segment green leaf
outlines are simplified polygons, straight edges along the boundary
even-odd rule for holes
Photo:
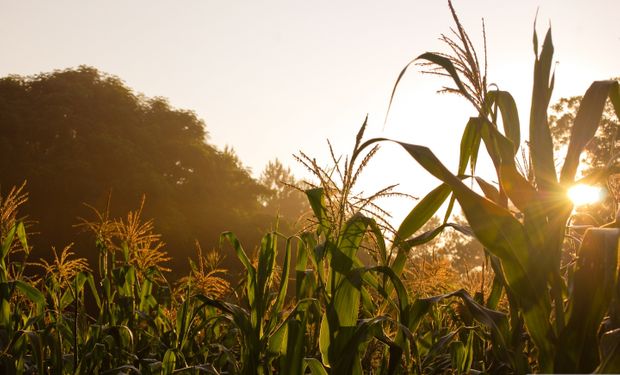
[[[258,302],[257,299],[258,294],[257,285],[257,270],[256,270],[236,236],[231,232],[225,232],[220,235],[220,247],[222,247],[222,243],[226,240],[228,240],[239,259],[246,269],[247,273],[246,291],[247,293],[248,301],[251,307],[255,307]],[[256,315],[254,321],[256,324]],[[255,309],[252,310],[256,313]]]
[[[162,375],[171,375],[176,367],[176,361],[177,357],[175,351],[171,349],[168,349],[165,353],[163,358],[162,365]]]
[[[294,319],[290,319],[287,323],[287,328],[286,353],[281,359],[281,373],[295,375],[300,375],[304,373],[304,350],[305,326],[306,322]]]
[[[23,344],[20,344],[27,338],[33,357],[34,355],[37,371],[37,373],[41,375],[45,374],[44,359],[45,358],[43,348],[43,344],[40,335],[35,332],[20,330],[12,341],[12,345],[8,348],[8,352],[13,356],[23,359],[26,355],[27,351]]]
[[[15,288],[21,292],[30,300],[36,305],[38,314],[42,314],[44,310],[46,305],[45,296],[40,291],[29,284],[21,280],[15,280],[11,282]]]
[[[407,314],[409,310],[409,298],[405,287],[401,280],[392,268],[384,266],[378,266],[374,267],[366,268],[359,270],[363,272],[372,272],[381,273],[387,276],[391,283],[395,291],[398,298],[398,302],[399,320],[404,326],[408,326],[408,318]],[[390,289],[378,289],[385,299],[390,299],[390,295],[386,294]]]
[[[513,97],[510,93],[506,91],[495,90],[487,92],[487,97],[490,106],[496,104],[502,116],[502,121],[506,138],[512,142],[513,146],[513,156],[516,155],[518,149],[521,141],[520,138],[520,124],[517,107]]]
[[[474,174],[481,137],[476,118],[470,118],[465,128],[461,139],[460,150],[459,165],[457,175],[461,175],[465,173],[468,163],[470,164],[471,174]]]
[[[451,353],[452,368],[457,370],[459,374],[466,372],[465,369],[467,357],[467,353],[464,342],[458,341],[454,341],[449,344],[450,355]]]
[[[494,187],[494,186],[487,182],[483,179],[479,177],[475,177],[475,179],[484,194],[486,198],[498,204],[500,203],[500,194],[497,188]]]
[[[363,375],[360,359],[360,353],[359,349],[368,339],[371,335],[382,340],[380,341],[389,340],[383,331],[383,323],[393,323],[392,319],[387,316],[377,316],[377,317],[361,320],[350,337],[346,344],[347,349],[340,353],[341,354],[332,361],[332,372],[336,374],[348,374]],[[390,358],[390,362],[399,363],[402,354],[402,350],[396,352],[399,358]],[[390,346],[398,346],[391,341],[388,341]]]
[[[326,370],[325,369],[325,368],[319,360],[315,358],[304,358],[304,369],[303,373],[305,373],[307,369],[309,369],[311,374],[314,375],[328,375]]]
[[[283,262],[279,288],[278,295],[274,304],[273,311],[277,312],[282,311],[287,292],[289,279],[290,261],[291,253],[291,238],[286,240],[285,255]],[[276,320],[272,319],[274,321]]]
[[[559,344],[555,362],[554,371],[581,373],[594,371],[599,362],[598,343],[598,330],[611,302],[616,285],[618,258],[618,247],[620,235],[620,229],[612,228],[596,228],[587,230],[578,253],[577,263],[567,309],[568,323],[559,338]]]
[[[501,259],[508,285],[518,297],[529,333],[541,352],[541,356],[546,367],[552,352],[552,345],[549,339],[553,334],[549,321],[551,305],[546,291],[538,287],[530,269],[530,252],[526,233],[521,223],[513,217],[510,211],[478,195],[463,184],[460,179],[450,173],[428,148],[420,146],[397,142],[423,167],[434,176],[450,186],[461,206],[466,218],[477,238],[489,251]]]
[[[529,141],[533,172],[539,187],[544,191],[555,190],[557,183],[557,179],[553,154],[553,144],[547,120],[547,110],[551,96],[554,77],[551,76],[551,68],[553,56],[553,47],[551,33],[551,29],[549,29],[545,38],[540,55],[536,54],[534,73],[534,80],[530,118],[530,128]]]
[[[483,119],[479,118],[479,124],[484,142],[490,156],[496,168],[499,179],[500,185],[504,192],[510,199],[521,211],[525,210],[529,203],[536,199],[536,191],[532,186],[518,171],[514,159],[514,144],[497,130],[492,124]],[[499,198],[503,197],[500,194]]]
[[[318,227],[319,234],[324,233],[329,230],[329,222],[327,217],[326,210],[324,192],[322,188],[316,188],[307,190],[305,192],[314,214],[317,219],[319,223],[319,229]]]
[[[613,330],[606,332],[601,336],[600,343],[600,351],[601,363],[594,372],[598,374],[605,374],[620,373],[620,328],[618,328]]]
[[[269,233],[263,237],[258,253],[258,259],[255,288],[247,288],[248,297],[250,304],[250,309],[252,321],[254,327],[260,327],[267,318],[265,315],[270,301],[269,295],[275,264],[277,243],[277,239],[275,233]],[[248,296],[252,292],[256,294],[252,297]],[[249,281],[247,286],[253,286]],[[282,280],[284,284],[288,280]]]
[[[396,238],[395,245],[398,250],[397,256],[392,264],[392,268],[397,275],[401,274],[405,264],[409,250],[412,246],[402,246],[403,242],[426,224],[431,217],[436,213],[447,198],[451,192],[450,186],[446,184],[441,184],[425,196],[412,210],[403,221],[399,227],[395,237]]]
[[[399,226],[396,236],[400,241],[403,241],[412,235],[421,228],[437,211],[445,201],[451,192],[451,188],[446,184],[441,184],[425,196],[411,211]]]
[[[0,261],[3,262],[6,256],[9,252],[13,243],[14,237],[17,229],[17,225],[13,225],[6,234],[4,242],[2,244],[0,256]]]
[[[399,74],[394,85],[390,98],[386,114],[385,123],[387,123],[387,120],[398,85],[408,68],[418,60],[426,60],[443,68],[454,81],[460,92],[467,96],[467,91],[459,77],[456,69],[450,60],[450,59],[435,53],[429,53],[427,52],[408,62]]]
[[[338,358],[346,348],[346,344],[353,333],[356,325],[360,303],[362,277],[351,277],[352,271],[359,262],[356,254],[360,247],[361,242],[367,231],[370,220],[359,213],[347,221],[338,239],[337,245],[330,248],[332,258],[331,263],[332,271],[330,285],[331,283],[332,299],[326,309],[326,313],[322,318],[319,341],[323,362],[328,366],[334,358]]]
[[[620,89],[617,81],[598,81],[593,83],[586,92],[579,106],[579,110],[575,118],[574,124],[571,130],[571,135],[565,160],[561,173],[561,180],[563,184],[569,184],[573,182],[580,160],[580,156],[586,146],[593,138],[599,126],[607,98],[612,96]]]

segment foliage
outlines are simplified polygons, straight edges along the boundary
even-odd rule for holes
[[[618,163],[617,159],[618,147],[617,132],[619,125],[611,102],[607,101],[600,121],[600,125],[594,136],[585,148],[579,173],[591,176],[595,172],[600,176],[597,181],[590,181],[601,186],[607,193],[601,202],[586,206],[577,208],[579,215],[572,220],[576,224],[589,224],[600,225],[614,219],[617,209],[616,204]],[[560,151],[563,145],[567,144],[570,136],[570,132],[579,109],[579,105],[583,98],[581,95],[566,98],[562,98],[555,104],[551,108],[552,113],[549,117],[550,128],[556,151]]]
[[[305,191],[313,216],[306,230],[290,238],[272,230],[264,235],[253,258],[231,231],[220,235],[220,248],[232,250],[246,271],[238,292],[222,295],[230,286],[221,280],[217,258],[198,251],[198,264],[190,260],[191,271],[174,289],[165,276],[167,257],[151,222],[142,220],[142,209],[130,211],[124,219],[111,219],[109,210],[95,212],[97,220],[84,222],[94,237],[98,252],[98,281],[82,258],[74,258],[68,247],[52,260],[40,262],[46,271],[39,282],[24,276],[31,251],[24,223],[17,215],[27,196],[17,187],[0,200],[0,371],[7,373],[92,373],[329,374],[404,374],[568,372],[620,372],[620,325],[618,255],[620,232],[617,221],[582,233],[567,225],[573,209],[564,192],[574,181],[582,151],[597,129],[606,98],[610,98],[617,115],[620,111],[620,89],[617,81],[595,82],[584,96],[571,133],[566,159],[558,179],[546,111],[554,81],[551,71],[553,45],[549,32],[540,50],[534,32],[535,70],[530,122],[530,163],[518,169],[519,122],[513,97],[506,91],[489,90],[472,46],[453,9],[457,40],[443,37],[455,55],[427,53],[420,56],[452,78],[457,88],[448,89],[469,99],[479,113],[465,125],[457,174],[451,173],[426,147],[398,142],[423,168],[443,182],[419,201],[397,229],[382,224],[375,198],[393,193],[390,186],[367,198],[356,194],[353,189],[360,172],[376,152],[379,139],[363,140],[366,122],[359,131],[350,157],[332,157],[335,167],[325,169],[303,153],[299,158],[319,180]],[[419,282],[433,282],[422,267],[428,259],[440,259],[430,271],[455,278],[445,261],[456,255],[443,246],[440,235],[448,228],[478,239],[486,251],[482,271],[489,264],[493,272],[481,273],[472,296],[468,290],[444,291],[458,284],[451,281],[434,290]],[[497,187],[474,174],[480,144],[484,144],[497,172]],[[454,202],[459,201],[467,222],[449,221]],[[563,262],[567,243],[573,243],[576,252],[569,262]],[[450,203],[443,220],[433,216],[445,201]],[[462,181],[472,177],[484,195],[480,195]],[[294,270],[296,290],[288,292]],[[92,299],[97,309],[87,309],[87,300]],[[281,248],[283,253],[281,267],[276,263]]]
[[[220,150],[208,142],[205,124],[191,111],[175,109],[163,98],[147,98],[133,92],[119,78],[105,74],[90,67],[81,67],[26,77],[10,76],[0,79],[0,186],[20,186],[24,180],[28,180],[29,200],[22,209],[23,214],[38,220],[36,230],[43,235],[31,238],[36,254],[49,260],[47,249],[75,242],[74,251],[94,262],[96,252],[86,235],[74,233],[76,218],[89,214],[83,203],[105,208],[110,195],[114,203],[110,208],[114,217],[127,212],[144,194],[150,203],[144,207],[144,216],[158,218],[157,230],[161,232],[180,260],[192,254],[195,239],[210,247],[216,246],[219,232],[233,229],[243,238],[253,243],[260,242],[260,232],[273,214],[259,204],[259,198],[271,191],[254,180],[231,149]],[[176,269],[182,270],[187,265],[173,260]],[[282,227],[286,226],[286,220],[296,220],[294,216],[283,218]]]
[[[620,112],[620,89],[617,81],[601,81],[593,83],[584,96],[572,129],[566,157],[558,179],[553,154],[553,145],[547,117],[547,110],[555,79],[551,72],[553,49],[550,29],[539,52],[537,35],[534,31],[535,65],[529,133],[531,175],[521,175],[514,161],[520,141],[519,130],[520,124],[514,100],[508,92],[498,90],[484,91],[470,89],[485,81],[485,74],[481,74],[470,41],[453,12],[457,27],[457,42],[447,40],[455,55],[427,53],[417,58],[431,63],[452,79],[457,88],[451,89],[468,99],[478,111],[478,116],[469,120],[463,133],[459,169],[454,175],[426,147],[398,142],[419,164],[444,183],[421,202],[436,210],[449,192],[460,204],[473,232],[489,253],[496,275],[493,288],[500,292],[504,289],[510,302],[510,328],[512,339],[509,343],[506,330],[500,343],[507,344],[509,365],[517,372],[536,370],[544,372],[590,372],[610,364],[611,357],[599,356],[599,352],[610,354],[599,347],[599,328],[605,334],[612,334],[617,327],[602,324],[605,316],[614,313],[616,301],[612,291],[618,289],[617,274],[618,229],[589,230],[581,240],[577,261],[565,267],[561,262],[564,239],[572,206],[565,194],[566,189],[573,184],[582,152],[597,130],[606,100],[610,99],[617,117]],[[462,182],[467,165],[474,174],[480,142],[484,144],[496,169],[499,189],[478,177],[474,177],[486,197],[479,195]],[[524,351],[530,340],[537,350],[533,358],[524,356]],[[489,306],[496,306],[498,293],[494,293],[485,303]],[[398,232],[411,234],[411,222]],[[366,142],[362,148],[384,140],[374,139]],[[524,327],[529,337],[526,341],[522,334]],[[499,131],[500,117],[504,132]],[[412,213],[422,211],[417,206]]]
[[[285,167],[277,158],[273,161],[269,162],[263,171],[259,179],[260,183],[269,189],[269,193],[264,197],[263,206],[270,212],[276,214],[280,217],[296,219],[307,213],[309,209],[301,183],[297,181],[290,168]]]
[[[616,162],[615,157],[617,153],[618,143],[617,130],[619,125],[611,102],[607,101],[604,108],[599,127],[595,135],[586,146],[584,152],[585,156],[582,160],[586,173],[592,169],[605,167],[611,162]],[[549,117],[550,128],[556,150],[560,150],[562,146],[567,144],[570,138],[571,130],[574,124],[575,118],[579,110],[579,105],[583,99],[582,95],[572,97],[562,98],[550,108],[552,113]]]

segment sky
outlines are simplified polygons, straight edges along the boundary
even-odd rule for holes
[[[291,157],[301,151],[316,158],[320,165],[329,166],[328,138],[339,156],[349,154],[359,127],[368,114],[369,118],[367,136],[382,136],[430,147],[449,168],[456,169],[459,139],[466,121],[476,112],[460,97],[435,94],[446,81],[411,69],[400,83],[388,119],[384,122],[392,88],[400,71],[412,59],[427,51],[448,51],[438,39],[442,33],[449,33],[453,23],[446,1],[294,0],[213,1],[207,0],[162,1],[0,0],[0,76],[11,74],[28,75],[87,65],[121,78],[132,89],[147,96],[165,96],[174,107],[193,110],[206,124],[210,142],[220,147],[232,146],[242,161],[257,177],[269,161],[278,158],[303,178],[305,172]],[[583,94],[592,81],[619,76],[620,36],[617,19],[620,9],[619,0],[524,0],[518,1],[454,0],[453,5],[481,55],[482,51],[482,18],[486,28],[489,82],[512,93],[518,104],[525,139],[534,62],[532,37],[535,15],[540,40],[551,25],[555,49],[556,86],[552,102],[562,97]],[[387,184],[400,183],[399,190],[421,197],[438,183],[394,145],[385,144],[367,169],[360,188],[369,193]],[[416,202],[387,203],[397,217],[403,217]]]

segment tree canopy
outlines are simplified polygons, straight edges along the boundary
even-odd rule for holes
[[[29,199],[24,211],[33,222],[32,231],[42,234],[34,237],[35,250],[43,257],[54,246],[60,247],[77,240],[76,251],[84,255],[94,257],[93,239],[76,237],[75,225],[80,217],[89,218],[92,214],[84,202],[104,211],[111,196],[111,215],[120,215],[139,206],[142,196],[147,197],[143,216],[155,219],[156,230],[162,233],[169,253],[175,258],[177,265],[186,264],[186,256],[194,253],[193,245],[196,238],[206,247],[216,246],[219,232],[232,230],[251,243],[257,240],[261,230],[272,223],[276,217],[260,203],[273,192],[254,179],[231,149],[220,150],[208,142],[205,124],[194,112],[172,108],[164,98],[148,98],[136,94],[117,77],[105,74],[92,67],[82,67],[27,77],[11,76],[0,79],[0,187],[5,190],[26,180]]]

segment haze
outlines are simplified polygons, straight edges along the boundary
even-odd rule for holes
[[[258,176],[268,161],[278,158],[302,176],[303,172],[290,156],[301,150],[328,165],[326,139],[330,139],[339,153],[348,154],[363,118],[369,113],[369,136],[386,136],[431,147],[450,168],[455,168],[457,147],[464,124],[474,112],[461,98],[434,94],[445,82],[435,77],[423,76],[412,69],[402,82],[384,129],[384,120],[390,93],[397,75],[408,61],[426,51],[446,51],[437,38],[453,25],[446,1],[203,1],[147,1],[53,1],[2,1],[0,16],[1,76],[12,74],[29,75],[86,64],[122,78],[131,88],[148,96],[165,96],[175,107],[193,110],[206,122],[211,142],[221,147],[231,145],[244,163]],[[481,18],[485,18],[490,81],[513,93],[519,105],[522,124],[527,123],[532,74],[532,30],[537,8],[539,39],[552,24],[557,63],[555,98],[583,94],[592,81],[618,76],[617,64],[620,59],[620,32],[616,24],[620,8],[619,1],[529,1],[510,2],[454,0],[454,7],[481,53]],[[434,182],[401,151],[386,145],[366,177],[367,188],[401,182],[401,190],[417,195],[425,193]]]

